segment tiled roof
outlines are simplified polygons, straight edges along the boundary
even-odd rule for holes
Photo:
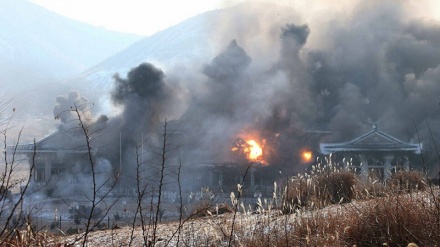
[[[72,153],[87,153],[87,147],[84,143],[86,142],[81,138],[76,137],[69,133],[59,130],[46,137],[35,143],[36,147],[36,152],[53,152],[66,151]],[[26,144],[22,144],[17,146],[17,152],[24,153],[30,153],[34,152],[34,143],[30,143]],[[8,152],[13,152],[16,147],[8,146],[7,149]]]
[[[421,154],[422,144],[416,144],[406,143],[384,132],[379,130],[375,124],[372,130],[352,140],[347,142],[337,143],[320,143],[320,150],[322,154],[328,154],[338,152],[352,152],[375,151],[388,151],[392,152],[399,151],[414,152],[412,153]]]

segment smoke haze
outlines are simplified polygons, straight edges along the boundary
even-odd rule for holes
[[[381,129],[405,141],[417,142],[416,129],[429,148],[430,137],[426,120],[430,123],[435,137],[440,137],[440,131],[436,127],[440,122],[439,100],[440,90],[440,23],[427,15],[421,18],[423,7],[413,8],[412,1],[344,1],[336,6],[327,2],[319,9],[317,5],[324,1],[311,1],[300,6],[281,7],[267,3],[255,4],[246,3],[217,13],[217,18],[206,23],[216,30],[210,39],[218,49],[217,56],[207,58],[203,66],[193,67],[189,64],[159,68],[147,62],[132,69],[125,79],[116,74],[111,98],[115,107],[121,107],[121,114],[110,117],[106,126],[108,133],[101,155],[109,159],[114,167],[117,162],[118,134],[122,136],[122,147],[128,152],[134,153],[135,146],[141,143],[140,133],[145,133],[153,143],[165,119],[171,120],[170,125],[187,144],[181,147],[181,157],[188,164],[209,161],[226,161],[231,159],[230,150],[233,141],[238,137],[250,136],[266,143],[265,158],[270,164],[289,167],[295,171],[299,159],[298,151],[306,145],[320,141],[347,141],[370,129],[372,124],[378,124]],[[332,135],[309,137],[307,130],[330,130]]]

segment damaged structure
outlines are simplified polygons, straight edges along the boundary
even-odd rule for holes
[[[418,168],[415,159],[422,151],[422,144],[406,143],[380,130],[375,124],[372,130],[350,141],[338,143],[320,143],[319,146],[321,154],[330,156],[329,160],[343,168],[349,169],[367,179],[384,181],[397,171]],[[48,196],[58,196],[68,191],[59,189],[58,183],[69,184],[69,194],[83,186],[81,179],[90,172],[89,155],[87,147],[80,138],[73,136],[74,132],[61,129],[35,144],[19,145],[19,153],[26,155],[29,163],[33,161],[35,165],[30,186],[32,190],[44,190]],[[218,192],[236,190],[236,185],[243,182],[243,186],[247,188],[246,192],[251,196],[271,193],[273,189],[273,183],[281,177],[281,168],[275,164],[267,164],[237,159],[233,152],[230,161],[220,162],[196,162],[182,168],[182,182],[187,185],[184,192],[190,193],[205,188]],[[181,139],[182,132],[170,134],[170,140]],[[99,154],[97,148],[92,148],[91,153],[94,160]],[[129,183],[123,181],[123,190],[130,190]],[[127,180],[130,176],[124,174],[125,168],[121,175],[123,180]],[[170,166],[176,166],[175,161],[171,160]],[[172,185],[168,190],[173,191]],[[118,185],[116,190],[122,188]],[[56,193],[51,192],[55,188]],[[312,162],[305,165],[312,165]],[[187,151],[184,147],[182,151]]]
[[[35,143],[17,145],[17,154],[25,156],[29,164],[34,164],[29,190],[43,193],[50,197],[56,197],[70,195],[81,195],[87,183],[84,178],[91,174],[89,155],[87,146],[81,133],[61,128],[59,130]],[[199,191],[203,188],[208,188],[216,193],[236,190],[239,183],[246,187],[246,194],[250,196],[273,193],[273,183],[279,176],[279,170],[270,165],[238,158],[241,154],[233,153],[229,155],[229,160],[221,162],[219,157],[229,152],[229,147],[225,147],[223,152],[219,152],[216,160],[192,163],[182,167],[182,184],[186,185],[182,192],[188,194]],[[133,174],[129,174],[128,168],[137,165],[125,162],[123,171],[113,167],[113,171],[107,171],[111,173],[121,172],[116,182],[117,184],[112,191],[113,195],[131,196],[136,194],[134,184],[126,180],[134,180]],[[168,134],[169,141],[175,143],[182,143],[182,139],[188,138],[181,130]],[[102,154],[96,147],[91,147],[91,153],[94,163],[99,167]],[[172,192],[178,189],[174,187],[174,181],[166,181],[165,191]],[[174,169],[179,165],[175,159],[168,159],[167,169]],[[140,174],[149,180],[160,175],[155,173],[150,175]],[[146,150],[153,149],[149,142],[145,142]],[[183,148],[181,152],[189,152],[186,148],[193,149],[189,143],[188,146]],[[144,167],[142,173],[148,172]]]
[[[221,163],[204,163],[196,164],[187,170],[184,174],[185,179],[192,179],[194,183],[193,191],[197,191],[201,188],[208,188],[216,193],[228,192],[237,190],[237,184],[241,184],[245,189],[243,193],[247,196],[256,197],[263,195],[270,195],[273,191],[273,182],[279,178],[279,174],[278,171],[269,165],[265,165],[257,162],[247,162],[243,163],[229,162],[225,162]]]
[[[373,129],[366,133],[348,142],[334,143],[320,143],[320,152],[324,155],[329,155],[332,162],[339,164],[343,168],[352,169],[355,173],[360,174],[363,178],[375,180],[384,181],[394,173],[400,170],[408,170],[417,164],[410,163],[414,159],[415,155],[421,154],[422,150],[422,143],[415,144],[407,143],[402,141],[380,130],[377,125],[373,125]]]
[[[90,169],[87,165],[89,161],[89,155],[87,146],[78,141],[78,138],[73,138],[72,131],[67,132],[59,130],[35,143],[26,144],[17,146],[17,155],[26,155],[29,165],[34,164],[33,174],[31,174],[32,178],[30,182],[30,187],[32,191],[43,191],[49,196],[59,196],[53,193],[57,187],[60,192],[59,182],[69,186],[68,190],[74,192],[76,187],[79,191],[83,185],[81,181],[81,177],[88,173]],[[91,147],[91,154],[95,155],[97,150]]]

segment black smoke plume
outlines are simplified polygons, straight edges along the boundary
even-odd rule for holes
[[[260,18],[272,16],[274,9],[269,7],[248,9],[240,6],[235,9],[218,15],[219,22],[214,25],[221,49],[217,55],[206,59],[207,64],[186,70],[163,67],[166,73],[151,64],[142,64],[131,70],[125,79],[116,74],[114,90],[111,94],[114,105],[121,108],[121,114],[107,120],[108,133],[100,155],[108,158],[114,167],[118,167],[120,151],[118,141],[121,137],[123,152],[133,156],[135,146],[141,142],[140,133],[147,135],[159,132],[165,118],[172,115],[170,126],[174,126],[184,136],[187,144],[180,149],[180,154],[185,164],[229,161],[232,142],[248,134],[266,142],[265,159],[272,165],[295,171],[303,169],[299,163],[299,151],[308,146],[317,151],[316,147],[320,141],[335,142],[347,141],[371,129],[372,124],[378,124],[382,130],[404,141],[416,142],[419,137],[428,149],[434,150],[430,135],[439,138],[440,109],[438,104],[440,92],[440,26],[438,22],[417,19],[405,2],[392,4],[380,1],[355,1],[343,12],[330,12],[326,15],[310,18],[300,18],[298,12],[278,9],[281,19]],[[123,163],[127,167],[133,167],[135,160],[127,158]],[[179,91],[189,94],[188,100],[182,102]],[[184,114],[174,114],[183,105],[188,106]],[[314,134],[329,131],[330,135]],[[430,134],[427,122],[433,130]]]
[[[117,73],[114,77],[115,87],[111,94],[111,98],[116,106],[122,106],[123,110],[121,127],[125,132],[132,130],[129,139],[145,130],[151,131],[156,127],[157,123],[164,120],[167,115],[167,112],[171,112],[172,106],[172,91],[164,81],[164,73],[159,69],[148,63],[144,63],[129,71],[126,79],[122,79]]]

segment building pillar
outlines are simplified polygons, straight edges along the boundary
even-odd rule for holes
[[[253,168],[251,168],[250,173],[250,185],[251,191],[253,191],[255,186],[255,169]]]
[[[259,175],[260,187],[259,186],[260,190],[259,188],[260,194],[260,196],[263,191],[263,180],[261,172]]]
[[[210,187],[214,186],[214,172],[212,170],[208,170],[208,186]]]
[[[219,180],[218,183],[219,181],[219,186],[222,187],[223,185],[223,171],[220,171],[219,174]]]
[[[391,175],[391,170],[392,168],[391,163],[394,157],[394,155],[390,154],[392,155],[386,155],[384,158],[385,161],[384,166],[384,180],[386,181]]]
[[[405,171],[409,171],[410,169],[410,162],[407,158],[404,163],[403,168]]]
[[[368,158],[366,156],[362,155],[360,157],[361,165],[360,163],[361,173],[361,179],[362,177],[365,181],[368,180],[369,174],[369,169]]]
[[[51,176],[51,162],[50,157],[46,157],[45,162],[45,167],[44,171],[45,171],[44,177],[44,181],[46,182],[50,180]]]

